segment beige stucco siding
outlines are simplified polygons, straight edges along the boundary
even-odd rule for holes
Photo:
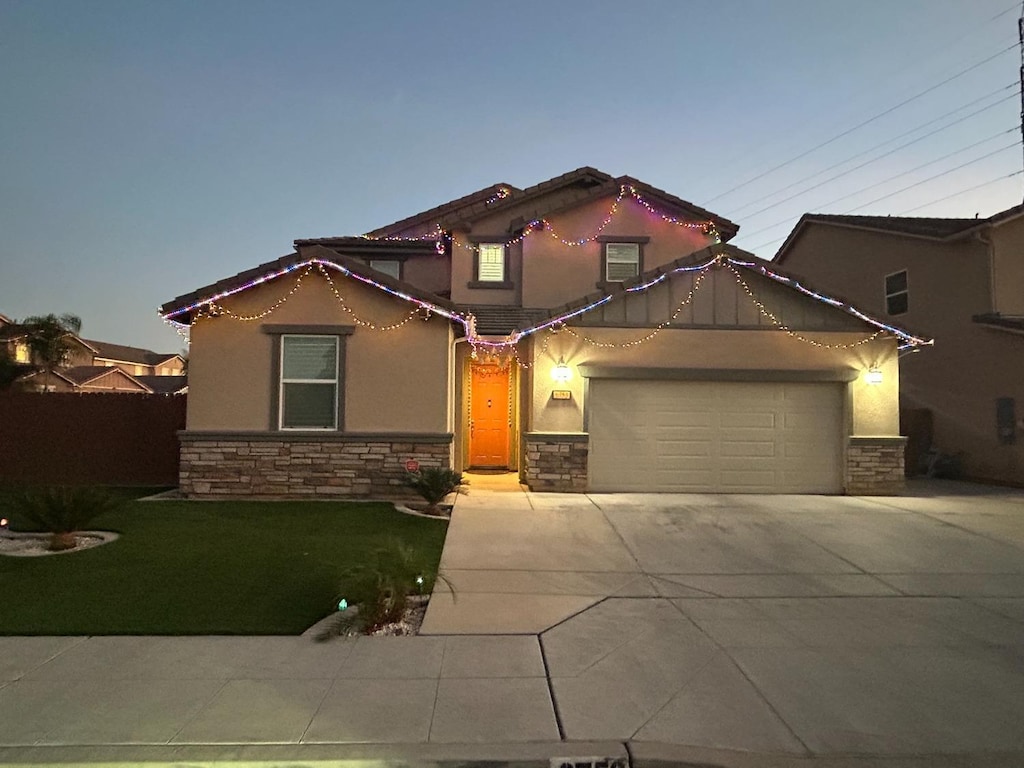
[[[509,232],[509,222],[518,219],[527,224],[540,204],[504,210],[498,215],[475,222],[471,233],[456,232],[452,253],[452,299],[458,303],[519,304],[525,307],[547,308],[559,306],[595,291],[598,283],[603,281],[603,244],[597,240],[580,246],[567,246],[561,240],[593,239],[611,209],[615,194],[590,201],[570,210],[546,216],[549,229],[532,231],[508,248],[508,280],[514,285],[504,290],[472,288],[474,261],[473,240],[493,237],[494,241],[507,241],[513,236]],[[599,234],[604,237],[649,237],[650,241],[642,245],[642,269],[646,271],[698,250],[714,242],[714,238],[697,229],[673,224],[649,212],[627,194],[619,204],[617,213]],[[557,208],[560,197],[568,202],[577,191],[571,190],[553,194],[551,207]]]
[[[413,305],[335,273],[333,279],[351,314],[343,309],[323,278],[314,273],[306,277],[300,289],[266,317],[247,323],[225,316],[199,319],[193,326],[189,368],[190,388],[187,422],[188,430],[240,431],[272,429],[271,407],[273,388],[272,337],[260,331],[263,324],[327,325],[357,326],[345,339],[345,431],[444,433],[448,428],[448,346],[450,333],[448,321],[436,316],[425,322],[417,316],[396,330],[381,332],[358,326],[355,318],[383,326],[404,321]],[[255,316],[287,294],[295,283],[295,276],[286,276],[266,285],[250,290],[222,302],[232,313]]]
[[[813,371],[849,371],[858,377],[849,384],[850,410],[850,435],[899,435],[898,397],[899,379],[895,340],[883,337],[851,349],[829,350],[799,341],[778,330],[665,330],[652,340],[637,346],[622,348],[601,348],[563,332],[550,335],[545,350],[543,338],[534,340],[536,364],[532,371],[532,421],[528,430],[544,432],[575,432],[584,430],[585,380],[578,370],[579,365],[595,365],[665,369],[735,369]],[[585,328],[577,330],[591,340],[607,344],[619,344],[635,340],[648,332],[638,329]],[[869,334],[865,332],[816,334],[814,338],[824,343],[843,344],[858,341]],[[550,373],[560,359],[564,359],[574,374],[566,385],[555,383]],[[861,376],[875,364],[883,371],[883,384],[868,385]],[[553,400],[551,392],[556,389],[569,389],[573,395],[571,400]]]
[[[900,398],[904,407],[930,409],[934,422],[934,448],[949,455],[963,452],[966,471],[974,477],[1024,482],[1024,336],[980,326],[971,318],[992,311],[991,254],[987,245],[975,238],[946,242],[881,234],[818,224],[808,227],[790,247],[783,265],[790,272],[805,276],[812,286],[839,293],[861,308],[913,331],[934,337],[936,345],[902,357]],[[909,312],[888,319],[885,313],[884,276],[903,269],[908,271]],[[1016,445],[1000,445],[996,438],[996,398],[1014,397],[1019,421]],[[1014,274],[1010,269],[996,270],[996,297],[1012,303],[1012,295],[1021,296],[1022,277],[1017,276],[1016,290],[1008,283]],[[996,241],[997,248],[1008,250],[1007,264],[1020,257],[1011,240],[1022,235],[1015,231]]]
[[[1000,225],[995,226],[990,232],[993,248],[993,310],[1006,315],[1024,316],[1024,216],[1018,216]]]

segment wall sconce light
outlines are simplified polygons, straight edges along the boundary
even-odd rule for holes
[[[883,380],[883,375],[881,370],[875,366],[872,366],[865,374],[865,381],[869,384],[874,385],[881,384]]]
[[[563,383],[567,383],[572,377],[572,371],[561,356],[558,362],[551,372],[552,377],[556,382]]]

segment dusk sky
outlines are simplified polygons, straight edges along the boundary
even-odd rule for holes
[[[53,312],[80,315],[83,337],[177,352],[184,343],[156,314],[157,306],[181,294],[288,253],[295,238],[359,234],[500,181],[522,188],[586,164],[614,175],[629,174],[733,220],[742,228],[733,243],[769,259],[803,212],[984,217],[1022,202],[1017,30],[1020,4],[1002,0],[783,0],[456,2],[450,0],[345,2],[0,0],[0,313],[16,318]]]

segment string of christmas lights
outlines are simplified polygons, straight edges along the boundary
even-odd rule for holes
[[[517,330],[503,339],[484,339],[477,335],[474,316],[470,313],[455,312],[382,284],[370,277],[356,273],[331,261],[313,258],[261,276],[236,287],[176,309],[162,317],[179,331],[189,326],[174,319],[194,312],[193,322],[205,317],[224,315],[247,321],[260,320],[274,311],[299,289],[304,278],[315,271],[327,280],[338,302],[361,327],[382,331],[400,328],[422,312],[425,320],[435,314],[460,324],[474,349],[490,354],[509,349],[521,366],[525,365],[520,358],[516,346],[522,339],[545,330],[564,328],[569,320],[594,310],[623,294],[608,294],[588,304],[562,313],[531,327]],[[763,265],[718,254],[704,263],[672,269],[644,283],[626,288],[626,293],[644,291],[678,273],[699,272],[698,279],[714,264],[725,264],[731,269],[739,284],[765,317],[792,337],[813,345],[833,349],[846,348],[865,343],[885,332],[898,337],[900,349],[933,344],[932,340],[914,336],[894,326],[884,323],[837,299],[807,289],[797,281],[775,272]],[[740,274],[738,268],[748,269],[792,288],[809,297],[841,310],[876,328],[872,336],[851,344],[835,345],[824,344],[800,334],[787,327],[759,301]],[[331,276],[331,270],[413,304],[415,308],[402,321],[381,325],[358,317],[345,302],[341,292]],[[295,272],[299,274],[291,289],[265,309],[251,315],[238,315],[218,302],[230,296]],[[677,317],[683,306],[690,302],[699,282],[695,281],[690,293],[669,321],[656,327],[643,338],[610,346],[634,346],[650,339]]]
[[[567,325],[561,329],[573,336],[593,346],[601,348],[626,348],[638,346],[652,339],[677,319],[679,315],[692,301],[707,274],[706,270],[711,268],[709,264],[696,277],[692,286],[687,295],[680,303],[669,319],[655,326],[650,332],[643,336],[628,342],[611,343],[598,341],[575,331]]]
[[[793,338],[816,347],[833,350],[840,349],[848,349],[863,345],[872,341],[883,333],[881,328],[868,336],[854,342],[840,344],[824,343],[804,336],[792,330],[776,317],[772,312],[768,310],[762,302],[756,298],[746,282],[732,264],[728,262],[727,267],[734,273],[737,282],[765,318],[771,321],[778,329],[783,331]]]

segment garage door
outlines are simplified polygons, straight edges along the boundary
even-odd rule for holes
[[[771,493],[837,493],[842,491],[843,384],[797,383],[648,381],[592,379],[588,397],[590,444],[588,468],[591,491]]]

